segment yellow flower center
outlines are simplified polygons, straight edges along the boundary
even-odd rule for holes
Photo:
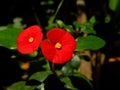
[[[58,41],[55,45],[55,48],[60,49],[62,46]]]
[[[30,43],[34,41],[34,38],[32,37],[31,36],[28,40]]]

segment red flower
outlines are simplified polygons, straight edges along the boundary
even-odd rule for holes
[[[42,41],[43,33],[42,35],[41,28],[39,26],[35,25],[34,25],[30,27],[29,27],[24,30],[18,35],[17,42],[18,46],[17,47],[18,51],[23,54],[28,54],[32,53],[36,50],[37,50],[39,46],[41,41]]]
[[[45,40],[42,42],[41,49],[44,56],[45,57],[50,61],[53,63],[60,64],[64,63],[68,61],[69,61],[72,56],[73,52],[74,51],[76,46],[76,42],[72,35],[68,32],[62,29],[58,28],[55,28],[51,29],[49,32],[48,30],[47,36],[48,40]]]

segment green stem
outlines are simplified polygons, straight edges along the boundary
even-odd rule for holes
[[[35,11],[34,7],[32,5],[32,8],[34,15],[36,21],[39,26],[41,26],[41,24],[38,17],[36,12]]]
[[[50,68],[53,73],[55,73],[55,64],[51,62],[49,62],[50,64]]]
[[[52,18],[51,23],[53,22],[57,14],[60,9],[60,8],[62,5],[64,0],[61,0],[61,1],[58,6],[55,13]]]

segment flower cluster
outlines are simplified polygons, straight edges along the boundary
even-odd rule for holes
[[[24,54],[28,54],[32,53],[38,49],[40,46],[43,55],[46,59],[53,63],[57,64],[61,64],[66,62],[69,61],[72,56],[74,49],[75,51],[76,46],[76,42],[74,38],[70,33],[63,29],[59,28],[54,28],[48,31],[46,36],[47,36],[48,39],[44,40],[42,40],[43,36],[42,30],[39,26],[35,25],[34,25],[32,26],[31,26],[22,31],[18,36],[17,41],[17,46],[18,44],[17,48],[20,53]]]

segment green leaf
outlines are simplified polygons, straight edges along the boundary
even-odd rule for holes
[[[55,23],[49,23],[51,24],[47,24],[49,25],[44,28],[47,30],[47,31],[51,29],[52,28],[58,27],[57,26],[57,24]]]
[[[18,82],[17,82],[8,87],[8,89],[6,90],[33,90],[37,87],[35,86],[29,86],[25,85],[25,81],[20,81]]]
[[[87,49],[92,50],[97,50],[101,48],[105,45],[105,41],[102,39],[96,36],[90,35],[91,36],[83,37],[78,37],[76,40],[77,44],[76,51],[83,50],[89,50]]]
[[[11,25],[15,28],[23,29],[27,26],[24,24],[22,24],[22,18],[18,17],[17,17],[13,19],[13,24]]]
[[[16,49],[17,45],[16,40],[18,35],[22,30],[18,28],[7,27],[0,30],[0,46],[3,46],[10,49]]]
[[[31,75],[29,79],[29,80],[34,79],[39,81],[42,82],[51,74],[53,73],[50,71],[39,71],[41,72],[37,72]]]
[[[81,32],[85,32],[89,34],[96,34],[96,31],[94,29],[92,24],[88,22],[86,23],[82,26],[81,27]]]
[[[73,24],[75,27],[76,28],[80,28],[81,25],[80,24],[78,21],[74,21]]]
[[[61,20],[56,20],[56,24],[57,23],[59,27],[63,27],[64,25],[63,21]]]
[[[71,65],[71,62],[69,62],[65,64],[62,68],[63,75],[67,76],[68,75],[72,73],[73,69]]]
[[[38,90],[45,90],[45,86],[44,88],[45,84],[43,83],[42,83],[36,87],[37,89]]]
[[[25,86],[25,81],[21,81],[17,82],[11,85],[8,89],[9,90],[24,90]]]
[[[80,73],[75,73],[71,75],[77,77],[84,79],[93,89],[93,86],[89,79],[84,75]]]
[[[69,88],[67,89],[77,90],[79,89],[77,89],[73,86],[69,77],[63,77],[59,79],[66,84],[65,85],[64,87]]]
[[[38,55],[38,51],[36,51],[30,54],[27,54],[32,57],[36,57]]]
[[[90,22],[93,26],[94,25],[96,21],[95,16],[93,16],[89,19],[89,24]]]
[[[95,16],[92,16],[89,20],[88,22],[84,23],[81,27],[81,32],[85,32],[89,34],[96,34],[96,31],[94,29],[94,25],[96,22]]]
[[[110,15],[106,15],[105,19],[105,23],[109,23],[111,19],[111,16]]]
[[[109,8],[114,11],[116,11],[117,8],[119,4],[119,0],[109,0]]]
[[[73,73],[74,69],[78,69],[78,68],[80,65],[80,59],[76,54],[73,58],[62,67],[62,71],[63,75],[67,76],[72,73]]]
[[[74,28],[70,25],[64,25],[63,28],[69,32],[72,33],[73,29]]]
[[[77,69],[80,65],[80,59],[78,55],[76,55],[71,59],[70,63],[71,61],[71,65],[72,67]]]

